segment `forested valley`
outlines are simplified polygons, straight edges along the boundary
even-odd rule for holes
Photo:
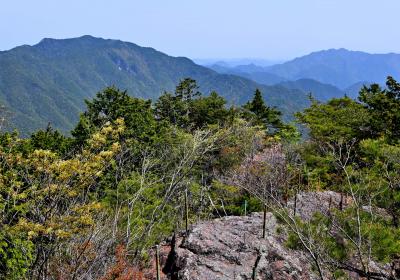
[[[0,279],[135,279],[133,275],[152,267],[157,246],[172,236],[186,236],[194,224],[227,216],[247,216],[254,212],[263,212],[263,223],[259,224],[261,238],[265,237],[267,212],[273,213],[279,223],[278,234],[288,249],[303,251],[317,279],[348,279],[356,276],[360,279],[400,279],[400,84],[389,76],[385,88],[375,84],[361,88],[357,101],[348,97],[332,99],[322,104],[310,95],[311,106],[296,115],[296,123],[284,123],[279,111],[265,100],[257,89],[252,99],[243,106],[233,106],[216,92],[200,93],[195,80],[188,78],[181,80],[174,92],[165,92],[155,101],[132,97],[118,87],[108,87],[86,102],[86,109],[68,137],[50,125],[26,138],[20,137],[18,132],[1,132],[0,137]],[[306,218],[297,212],[298,195],[333,194],[328,205],[312,211]],[[1,107],[2,121],[7,122],[7,108]]]

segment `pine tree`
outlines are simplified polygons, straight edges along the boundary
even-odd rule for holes
[[[269,132],[274,132],[279,129],[283,127],[283,124],[281,120],[281,112],[275,108],[267,106],[265,103],[260,90],[256,89],[253,99],[242,107],[252,113],[251,117],[256,125],[262,125],[268,130],[272,130]]]

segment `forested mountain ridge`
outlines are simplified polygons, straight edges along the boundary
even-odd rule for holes
[[[326,101],[333,98],[337,98],[342,97],[346,95],[352,98],[357,98],[359,90],[362,88],[362,84],[356,84],[354,90],[342,90],[334,86],[329,84],[325,84],[312,79],[301,79],[293,81],[285,81],[278,84],[290,89],[297,89],[302,91],[305,93],[311,94],[316,99],[320,101]]]
[[[227,99],[230,104],[242,104],[248,100],[256,88],[260,88],[271,105],[278,106],[286,115],[302,109],[309,103],[302,92],[281,87],[269,87],[261,85],[247,79],[231,75],[221,75],[207,68],[197,65],[187,58],[181,57],[172,57],[150,48],[141,47],[135,44],[114,40],[108,40],[87,36],[78,38],[58,40],[54,39],[44,39],[36,45],[32,46],[24,45],[8,51],[0,52],[0,100],[12,113],[12,125],[26,135],[35,130],[44,127],[50,122],[53,127],[60,129],[64,132],[68,132],[78,120],[79,114],[84,108],[84,99],[93,97],[97,92],[110,85],[116,85],[122,89],[126,89],[130,95],[150,99],[155,99],[164,91],[171,91],[180,80],[187,77],[191,77],[197,81],[201,91],[207,94],[215,90]]]
[[[369,86],[370,82],[358,82],[343,90],[333,85],[320,82],[314,79],[306,78],[291,80],[283,78],[265,71],[265,69],[259,70],[260,67],[255,68],[250,66],[246,67],[239,67],[229,68],[217,65],[210,66],[210,68],[220,73],[231,74],[250,79],[258,83],[271,86],[280,86],[288,89],[301,91],[306,94],[312,94],[314,98],[321,101],[325,101],[331,98],[338,98],[346,95],[353,98],[357,97],[359,91],[364,84]],[[252,69],[256,71],[252,73]]]

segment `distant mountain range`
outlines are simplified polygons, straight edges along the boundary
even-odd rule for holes
[[[114,85],[127,91],[130,95],[154,100],[164,91],[172,91],[181,78],[191,77],[197,81],[202,92],[206,94],[214,90],[226,98],[229,104],[243,104],[252,97],[257,87],[264,93],[267,104],[278,107],[283,113],[286,120],[291,119],[292,113],[304,109],[309,103],[307,95],[311,92],[314,97],[322,101],[347,94],[355,99],[361,86],[373,82],[384,83],[388,74],[400,79],[400,54],[387,54],[375,55],[341,49],[317,52],[280,64],[270,66],[256,65],[256,60],[237,60],[236,62],[252,62],[246,65],[219,62],[207,68],[196,64],[187,58],[169,56],[151,48],[146,48],[130,43],[117,40],[108,40],[87,36],[61,40],[45,39],[33,46],[24,45],[8,51],[0,52],[0,103],[4,104],[12,113],[12,125],[26,135],[37,129],[45,127],[48,123],[66,133],[76,124],[80,112],[84,111],[84,99],[92,98],[97,92],[108,86]]]
[[[280,64],[264,67],[252,64],[230,67],[226,67],[220,64],[209,65],[210,68],[220,73],[239,75],[265,85],[273,85],[278,84],[290,89],[297,89],[307,93],[311,92],[318,100],[325,101],[333,97],[337,97],[347,95],[353,98],[356,98],[361,87],[373,83],[378,83],[384,85],[387,76],[392,76],[396,79],[400,79],[400,55],[391,53],[389,54],[371,54],[343,49],[331,49],[331,50],[315,52],[305,56]]]
[[[213,89],[229,100],[229,104],[242,104],[251,98],[256,88],[260,88],[269,104],[280,108],[288,118],[291,113],[307,106],[308,102],[303,92],[295,89],[289,89],[280,85],[268,86],[259,84],[249,79],[229,74],[221,74],[202,66],[197,65],[187,58],[181,57],[172,57],[150,48],[146,48],[130,43],[114,40],[108,40],[86,36],[78,38],[61,40],[49,39],[43,39],[39,44],[32,46],[24,45],[8,51],[0,52],[0,102],[12,111],[13,115],[12,124],[25,135],[39,128],[44,128],[49,122],[55,127],[67,133],[78,121],[79,113],[84,110],[84,99],[93,97],[97,92],[110,85],[115,85],[122,89],[126,89],[130,95],[150,99],[155,99],[164,91],[172,91],[181,78],[190,77],[197,80],[201,91],[207,94]]]
[[[329,84],[345,89],[357,83],[364,81],[380,83],[384,83],[387,76],[390,75],[396,78],[400,78],[400,54],[388,53],[390,54],[371,54],[355,51],[349,51],[345,49],[331,49],[331,50],[316,52],[310,54],[285,63],[268,67],[266,71],[284,78],[292,80],[307,78],[316,80],[320,82]]]
[[[268,85],[272,85],[288,80],[284,78],[271,73],[267,72],[266,68],[260,66],[255,64],[241,65],[230,67],[222,63],[213,64],[208,66],[211,69],[219,73],[236,75],[250,79],[258,83]]]
[[[272,60],[256,58],[247,58],[225,59],[215,59],[210,58],[212,59],[193,59],[193,61],[197,64],[204,66],[215,65],[220,65],[226,67],[234,67],[242,65],[247,65],[251,64],[263,67],[269,66],[284,62],[283,60]]]

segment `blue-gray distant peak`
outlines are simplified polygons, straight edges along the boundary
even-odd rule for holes
[[[367,81],[371,82],[384,83],[388,75],[392,76],[396,78],[400,78],[400,55],[392,53],[384,54],[373,54],[357,51],[351,51],[344,49],[329,49],[329,50],[314,52],[308,55],[294,59],[285,63],[265,68],[265,71],[271,73],[289,80],[295,80],[307,78],[316,80],[324,83],[331,84],[343,89],[361,81]]]

